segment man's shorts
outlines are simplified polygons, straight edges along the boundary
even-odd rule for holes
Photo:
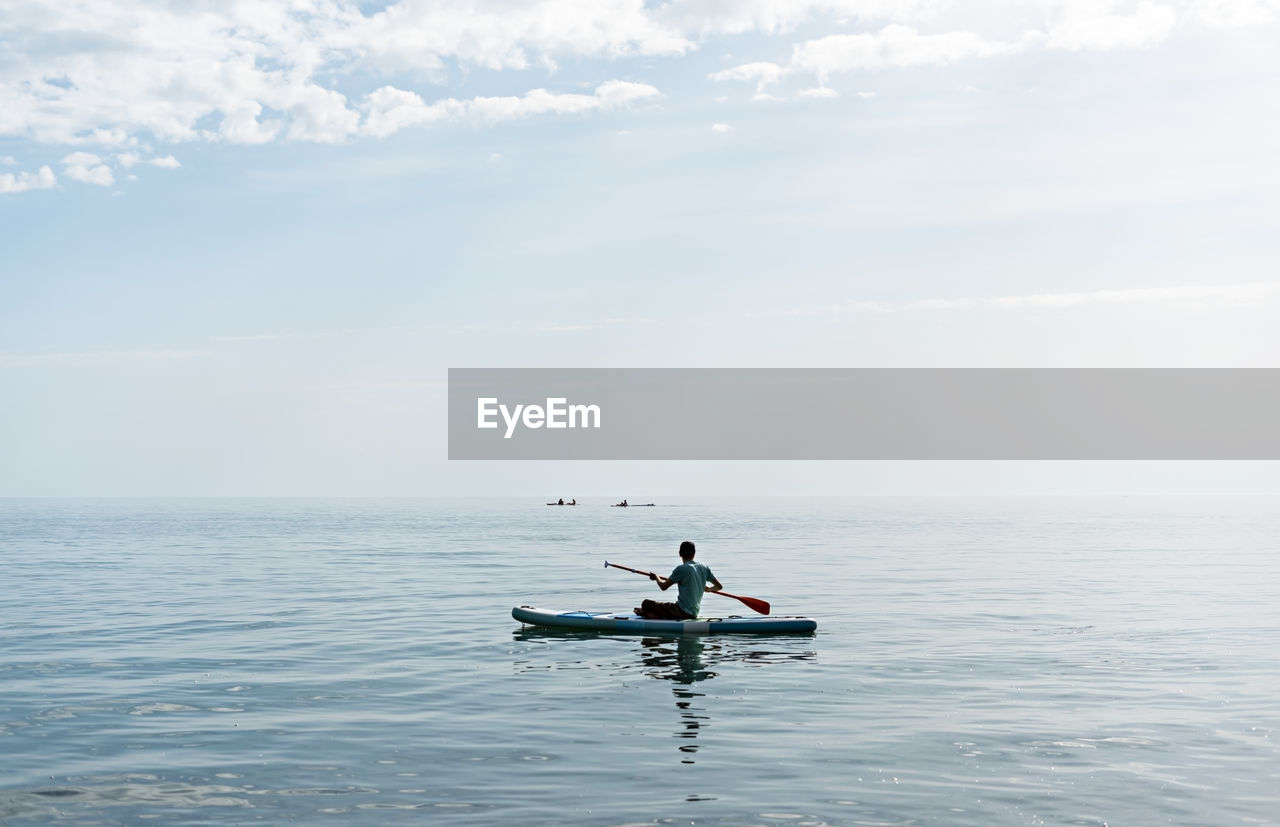
[[[641,605],[639,614],[649,619],[680,620],[694,619],[682,610],[677,603],[655,601],[650,599],[645,599]]]

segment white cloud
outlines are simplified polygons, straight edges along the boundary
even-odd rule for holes
[[[602,84],[595,89],[595,96],[600,99],[603,108],[609,109],[628,105],[634,102],[658,95],[659,91],[651,85],[640,83],[616,80],[612,80]]]
[[[711,126],[712,131],[723,134],[728,132],[731,130],[731,126],[727,124],[721,123],[716,123]]]
[[[445,116],[445,108],[441,106],[427,106],[417,93],[385,86],[366,96],[364,106],[366,113],[362,130],[365,134],[377,137],[384,137],[405,128],[435,121]]]
[[[709,79],[719,82],[728,81],[757,81],[756,92],[761,93],[766,86],[776,82],[783,74],[784,68],[778,64],[767,62],[753,62],[710,74]]]
[[[627,106],[634,102],[659,95],[659,90],[649,85],[615,80],[598,85],[592,94],[554,93],[544,89],[535,89],[521,96],[479,97],[468,100],[445,99],[428,105],[415,93],[386,86],[367,96],[363,106],[366,114],[361,133],[377,137],[384,137],[406,127],[432,123],[447,118],[492,123],[545,114],[570,114],[596,110],[609,110]]]
[[[922,34],[913,28],[899,24],[889,24],[876,33],[838,34],[803,42],[794,46],[792,56],[786,65],[768,62],[753,62],[713,73],[708,78],[714,81],[756,81],[756,95],[762,95],[766,86],[776,83],[785,76],[798,73],[817,76],[819,87],[801,93],[811,97],[831,97],[835,93],[826,90],[826,81],[833,74],[858,71],[879,71],[923,65],[940,65],[964,59],[988,57],[1022,51],[1044,37],[1032,33],[1013,43],[986,40],[973,32],[960,31],[937,34]]]
[[[286,134],[288,138],[323,143],[338,143],[353,135],[358,128],[360,117],[358,112],[348,109],[345,96],[338,92],[326,89],[315,84],[308,84],[301,88],[289,88],[280,94],[280,101],[292,115]]]
[[[1050,27],[1046,47],[1071,51],[1091,50],[1140,49],[1153,46],[1165,39],[1177,23],[1177,14],[1171,6],[1149,2],[1140,2],[1132,14],[1119,14],[1111,12],[1109,3],[1087,0],[1064,4],[1062,18]]]
[[[284,122],[282,118],[271,118],[264,121],[259,119],[264,109],[257,100],[234,101],[222,110],[222,118],[218,126],[218,136],[231,143],[246,144],[262,144],[274,140],[284,130]]]
[[[469,117],[491,123],[522,118],[538,114],[554,113],[565,114],[579,113],[591,108],[598,108],[600,101],[592,96],[580,94],[556,94],[544,89],[534,89],[521,96],[479,97],[462,104]]]
[[[591,3],[576,3],[565,0],[537,0],[516,4],[478,0],[462,3],[444,4],[430,0],[402,0],[367,18],[362,17],[336,33],[330,43],[346,52],[363,54],[375,64],[391,70],[407,68],[440,72],[448,60],[489,69],[519,69],[553,65],[555,56],[681,55],[695,48],[693,42],[659,14],[651,13],[640,0],[601,0]]]
[[[75,152],[64,157],[61,162],[64,166],[64,174],[73,180],[100,186],[111,186],[114,182],[114,176],[110,167],[105,164],[100,157],[94,154],[85,152]]]
[[[542,114],[571,114],[594,110],[605,110],[624,105],[632,101],[659,94],[656,88],[642,84],[612,82],[596,88],[595,94],[589,95],[550,92],[544,89],[535,89],[522,96],[492,97],[479,97],[466,102],[462,107],[466,117],[484,122],[494,122],[517,119]]]
[[[36,172],[0,173],[0,194],[11,193],[16,193],[33,190],[54,188],[57,184],[56,178],[50,167],[46,165],[39,168]]]
[[[825,87],[814,87],[800,90],[799,95],[803,97],[828,99],[840,97],[839,93],[832,89]]]
[[[140,134],[161,141],[221,140],[246,145],[284,139],[334,143],[359,134],[390,134],[423,114],[414,104],[394,112],[365,93],[363,110],[337,88],[350,68],[376,77],[404,70],[419,78],[444,74],[451,60],[461,68],[553,68],[557,56],[681,55],[694,44],[657,19],[637,0],[579,4],[548,0],[513,5],[486,0],[444,5],[423,0],[402,0],[366,17],[352,0],[268,0],[252,3],[202,5],[134,3],[123,0],[84,0],[56,10],[36,0],[10,0],[0,16],[0,41],[23,46],[21,53],[0,64],[0,136],[25,137],[47,143],[125,146]],[[608,108],[642,96],[644,85],[616,81],[595,90],[600,101],[586,108]],[[536,108],[537,93],[528,93],[522,106]],[[558,99],[547,111],[560,111],[568,99]]]
[[[932,16],[940,4],[934,0],[735,0],[731,3],[720,0],[674,0],[667,5],[657,7],[654,14],[674,28],[690,37],[717,34],[735,35],[756,32],[772,35],[788,33],[807,23],[828,19],[840,22],[849,20],[866,21],[891,19],[904,20],[926,19]]]
[[[28,138],[38,143],[112,148],[133,156],[141,142],[220,141],[245,145],[290,140],[326,143],[389,135],[408,127],[461,116],[481,121],[605,110],[649,97],[654,87],[642,82],[613,80],[582,96],[533,88],[547,82],[509,73],[555,73],[560,65],[638,57],[679,59],[715,36],[755,33],[769,37],[852,25],[864,29],[784,44],[793,51],[789,60],[754,60],[710,75],[715,81],[752,81],[759,96],[791,73],[815,75],[821,90],[830,74],[943,64],[1042,47],[1069,51],[1149,47],[1166,38],[1178,23],[1220,26],[1263,25],[1277,19],[1278,0],[1068,0],[1050,0],[1016,9],[925,0],[707,0],[602,0],[593,4],[561,0],[456,0],[392,0],[374,13],[358,0],[260,0],[250,3],[174,3],[157,0],[73,0],[53,6],[44,0],[0,0],[0,39],[8,50],[0,65],[0,137]],[[487,95],[463,101],[445,92],[435,104],[422,86],[471,75],[476,67],[494,71]],[[1001,40],[1029,25],[1047,33]]]
[[[874,71],[923,65],[938,65],[969,58],[987,57],[1022,50],[1022,45],[989,41],[971,32],[952,32],[934,35],[922,34],[910,27],[892,24],[875,34],[839,34],[805,42],[795,47],[790,66],[792,70],[813,73],[822,81],[833,73],[856,71]]]
[[[1012,40],[1003,40],[964,30],[924,33],[899,21],[911,16],[878,9],[859,18],[897,17],[878,31],[834,34],[794,44],[790,59],[786,63],[754,61],[710,74],[711,81],[755,81],[757,94],[791,74],[812,74],[818,78],[821,90],[830,76],[838,73],[884,71],[1019,53],[1039,47],[1065,51],[1147,49],[1165,40],[1181,20],[1213,26],[1265,25],[1280,18],[1280,0],[1192,0],[1183,4],[1181,13],[1173,5],[1144,0],[1131,7],[1117,9],[1114,0],[1047,0],[1048,16],[1041,24],[1046,31],[1028,27]],[[974,24],[989,23],[999,18],[972,14]],[[918,18],[932,17],[917,5]],[[811,11],[812,7],[801,2],[800,6]]]
[[[170,155],[148,159],[144,159],[139,153],[133,152],[116,154],[115,158],[116,162],[125,169],[129,169],[139,164],[146,164],[163,168],[174,169],[178,168],[182,165],[174,156]]]
[[[1192,16],[1198,22],[1214,28],[1222,28],[1243,26],[1264,25],[1274,22],[1280,14],[1280,4],[1273,0],[1198,0],[1192,7]]]
[[[9,166],[13,166],[17,164],[16,159],[11,156],[0,156],[0,165]]]

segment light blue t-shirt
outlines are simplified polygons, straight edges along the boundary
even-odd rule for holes
[[[706,584],[715,577],[709,567],[697,561],[688,561],[681,564],[674,569],[668,579],[678,585],[679,590],[677,603],[683,612],[697,618]]]

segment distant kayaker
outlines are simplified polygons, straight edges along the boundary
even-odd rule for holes
[[[720,591],[723,587],[707,565],[694,561],[696,549],[692,541],[683,541],[678,549],[682,563],[674,569],[668,578],[650,572],[650,578],[656,582],[661,590],[665,591],[673,585],[678,585],[679,595],[676,603],[662,602],[646,599],[632,611],[644,618],[678,620],[694,619],[698,616],[703,595],[707,591]]]
[[[569,504],[575,506],[576,506],[576,498],[573,498]]]
[[[562,506],[565,504],[565,500],[564,502],[563,498],[560,498],[557,504]]]

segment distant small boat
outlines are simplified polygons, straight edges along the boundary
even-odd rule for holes
[[[638,504],[632,504],[624,502],[622,503],[614,504],[610,507],[655,507],[656,503]]]
[[[545,504],[548,506],[575,506],[578,504],[575,502],[550,502]]]

